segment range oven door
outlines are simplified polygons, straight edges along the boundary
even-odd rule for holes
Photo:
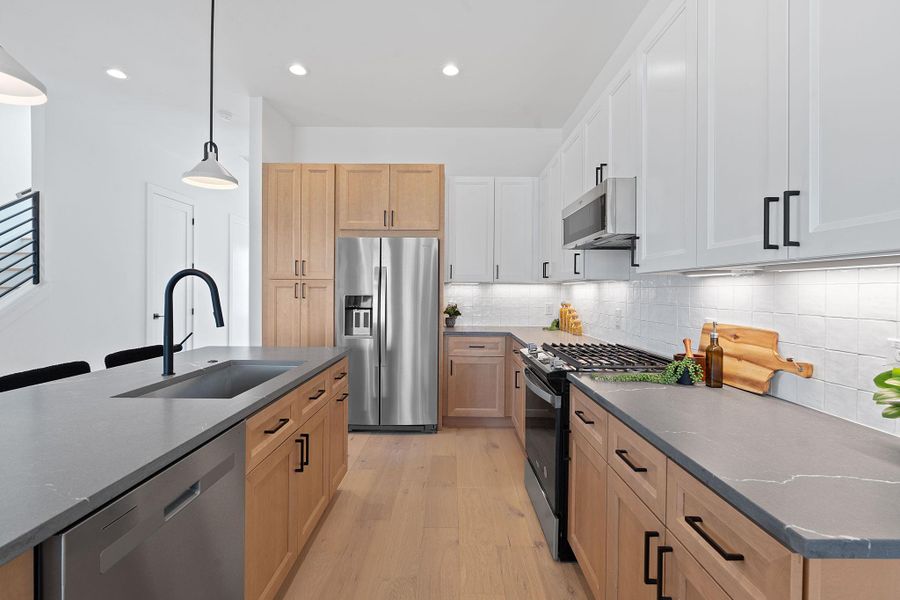
[[[525,436],[526,455],[554,515],[559,515],[558,497],[558,474],[562,435],[562,397],[557,394],[530,369],[526,367],[525,372],[526,393]]]

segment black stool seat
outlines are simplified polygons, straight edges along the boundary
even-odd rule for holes
[[[84,374],[91,372],[90,365],[84,361],[74,361],[11,374],[0,377],[0,392],[12,390]]]
[[[104,360],[106,368],[111,368],[150,359],[163,357],[163,345],[151,345],[114,352],[106,356]],[[173,351],[178,352],[183,349],[182,344],[176,344]]]

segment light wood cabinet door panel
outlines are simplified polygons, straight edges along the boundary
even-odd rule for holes
[[[246,476],[245,491],[245,599],[258,600],[274,598],[286,576],[296,560],[299,552],[296,513],[294,509],[296,491],[294,480],[294,468],[299,462],[299,449],[291,436]]]
[[[289,280],[268,280],[264,282],[263,341],[263,346],[290,347],[301,346],[301,309],[300,292],[301,282]]]
[[[414,164],[406,165],[396,164],[390,166],[390,204],[389,225],[391,229],[434,231],[440,229],[442,203],[443,171],[442,165],[424,164]]]
[[[448,354],[452,355],[467,356],[503,356],[506,352],[506,336],[487,336],[483,337],[467,336],[457,336],[449,335],[447,343]]]
[[[298,278],[300,274],[301,244],[301,164],[265,164],[263,174],[263,266],[265,278],[280,279]]]
[[[347,472],[348,468],[348,418],[349,388],[346,378],[342,385],[335,388],[329,401],[330,407],[329,440],[329,460],[330,494],[333,496]]]
[[[331,279],[334,275],[334,216],[335,190],[334,185],[335,169],[333,164],[314,165],[305,163],[301,168],[301,253],[300,276],[305,279]]]
[[[0,566],[0,588],[3,600],[34,600],[34,551],[29,549],[10,561]]]
[[[483,356],[479,357],[450,355],[449,359],[448,392],[448,416],[461,417],[503,417],[505,413],[505,356]]]
[[[390,208],[390,165],[380,164],[336,165],[336,199],[339,229],[346,230],[388,230],[388,215]]]
[[[665,520],[666,510],[667,462],[665,455],[616,418],[609,415],[608,422],[608,449],[607,458],[610,465],[641,499],[661,520]]]
[[[680,600],[731,600],[731,598],[701,566],[681,544],[669,532],[666,537],[666,546],[672,550],[663,554],[664,576],[663,595]]]
[[[606,575],[606,600],[654,600],[656,596],[656,583],[647,583],[645,577],[656,578],[656,549],[664,543],[665,531],[663,524],[616,473],[610,470],[608,477],[608,489],[606,542],[607,546]]]
[[[608,467],[605,461],[583,436],[576,432],[570,436],[569,491],[568,520],[568,539],[595,600],[603,600],[606,586],[607,524],[607,475]]]
[[[332,280],[303,280],[300,285],[301,324],[300,329],[300,346],[334,346],[334,341],[333,310],[334,296],[334,284]]]
[[[298,424],[292,417],[294,391],[289,393],[270,404],[247,419],[245,431],[246,461],[246,471],[250,472],[267,456],[284,442],[296,428]]]
[[[584,435],[586,440],[606,459],[608,453],[607,444],[608,413],[596,403],[585,395],[582,391],[574,386],[570,386],[570,428]]]
[[[511,359],[509,372],[510,376],[507,383],[511,396],[510,416],[518,438],[524,448],[525,442],[525,408],[526,398],[524,374],[524,363],[515,357]]]
[[[328,467],[328,458],[330,411],[326,405],[300,427],[292,439],[297,445],[300,451],[299,460],[293,472],[294,502],[293,511],[296,515],[296,533],[298,541],[298,547],[302,550],[315,528],[329,501],[331,492],[331,479]]]

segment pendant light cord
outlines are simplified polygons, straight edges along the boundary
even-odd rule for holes
[[[213,139],[213,121],[214,101],[213,97],[214,83],[214,78],[213,74],[214,68],[214,42],[215,20],[215,0],[211,0],[211,24],[210,47],[210,85],[209,108],[209,147],[216,148]]]

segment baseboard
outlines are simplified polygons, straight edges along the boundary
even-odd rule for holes
[[[510,417],[456,417],[444,416],[442,424],[443,428],[513,428],[513,424]]]

